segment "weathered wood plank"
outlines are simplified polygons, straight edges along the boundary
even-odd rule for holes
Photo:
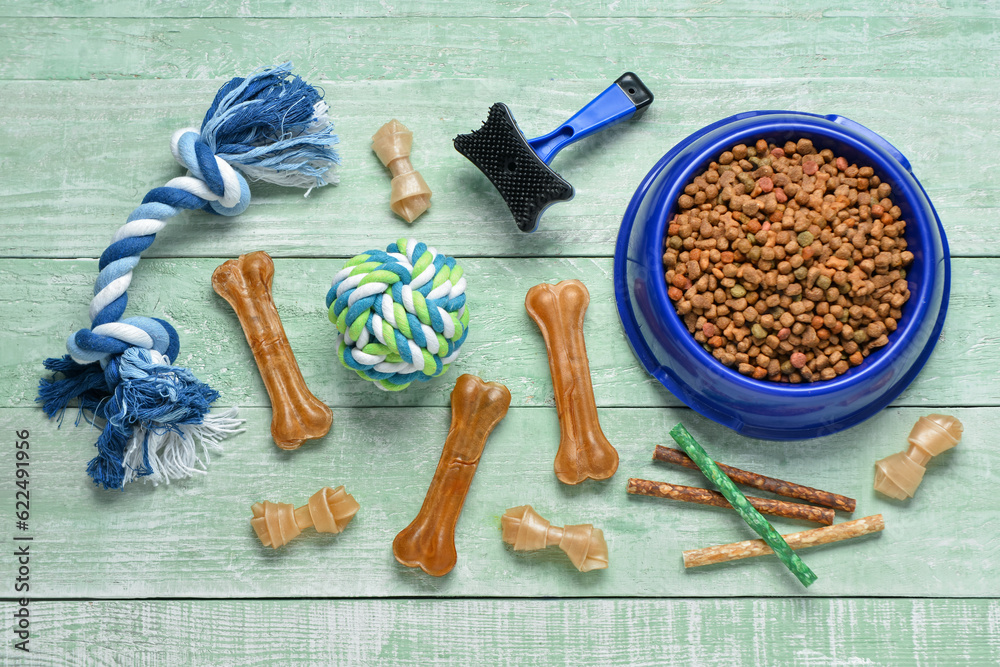
[[[489,664],[610,666],[647,666],[669,664],[839,665],[858,664],[893,665],[915,664],[984,665],[1000,662],[1000,639],[995,622],[1000,606],[996,600],[885,600],[861,599],[679,600],[548,600],[336,601],[316,600],[48,602],[32,602],[31,664],[62,666],[158,665],[267,666],[276,664],[357,665],[480,665]],[[3,643],[2,664],[25,664],[7,641]],[[208,633],[208,641],[191,641]]]
[[[610,80],[640,63],[662,76],[681,80],[701,71],[713,78],[758,78],[762,72],[785,77],[832,78],[868,76],[877,71],[883,77],[997,75],[1000,67],[996,54],[1000,34],[996,20],[891,17],[669,18],[578,19],[557,13],[549,18],[414,18],[389,24],[379,19],[313,19],[306,23],[276,19],[167,19],[141,20],[102,18],[36,19],[0,18],[0,41],[7,44],[7,56],[0,64],[0,79],[229,78],[251,64],[269,64],[278,58],[317,63],[319,78],[342,80],[384,78],[417,80],[468,76],[527,81],[540,75],[557,79],[587,76]],[[766,48],[754,48],[749,58],[725,47],[752,35],[766,36]]]
[[[9,440],[17,428],[31,431],[31,521],[32,548],[31,595],[38,598],[275,597],[679,596],[684,597],[777,596],[997,597],[1000,593],[1000,522],[994,505],[983,501],[1000,482],[1000,451],[994,446],[1000,419],[997,409],[953,409],[967,429],[959,447],[933,460],[915,499],[901,504],[876,495],[872,489],[873,461],[899,450],[922,409],[890,409],[849,432],[813,441],[782,443],[746,440],[683,409],[601,409],[602,425],[622,457],[613,479],[569,488],[555,481],[552,463],[559,435],[555,409],[512,408],[489,441],[457,528],[458,566],[438,580],[396,564],[390,542],[418,511],[450,423],[447,408],[336,409],[331,434],[292,453],[279,451],[269,437],[270,410],[246,409],[247,433],[227,441],[225,453],[214,458],[208,475],[157,489],[138,484],[121,493],[94,489],[83,472],[97,434],[92,428],[50,425],[37,409],[0,409],[0,430]],[[722,510],[626,495],[625,480],[631,476],[703,486],[700,473],[652,462],[652,449],[681,420],[716,458],[732,465],[848,495],[858,500],[857,517],[883,512],[886,531],[861,540],[809,550],[802,555],[820,579],[806,590],[775,559],[761,558],[684,571],[680,551],[754,537],[736,514]],[[250,504],[264,499],[299,503],[325,484],[344,484],[363,507],[346,531],[336,536],[306,533],[280,551],[262,547],[249,526]],[[609,570],[580,574],[556,550],[516,554],[500,541],[499,518],[507,508],[527,503],[554,522],[594,523],[605,531],[612,563]],[[780,532],[793,532],[809,526],[796,520],[774,519]],[[0,470],[13,470],[13,447],[0,447]],[[14,558],[0,558],[0,578],[13,582]],[[13,487],[0,488],[0,506],[13,507]],[[15,529],[11,518],[0,536],[9,541]]]
[[[511,259],[461,258],[469,282],[470,332],[461,356],[445,378],[389,395],[350,372],[337,361],[336,329],[327,319],[324,298],[333,275],[344,265],[342,260],[277,259],[273,297],[306,380],[318,397],[335,407],[448,406],[453,379],[465,371],[503,382],[512,390],[514,406],[553,406],[552,387],[542,338],[524,310],[524,296],[535,283],[582,278],[592,295],[585,330],[598,406],[677,406],[681,404],[638,366],[624,337],[612,296],[610,259]],[[270,406],[243,332],[229,306],[211,290],[210,276],[222,259],[143,260],[131,285],[128,314],[164,317],[180,331],[182,348],[178,362],[223,392],[220,405]],[[9,383],[0,405],[32,407],[43,359],[64,353],[65,336],[88,324],[87,309],[98,267],[95,260],[6,260],[0,268],[0,281],[17,288],[0,292],[0,331],[6,339],[0,350],[0,371]],[[1000,359],[995,320],[1000,294],[993,287],[999,264],[995,259],[954,259],[951,305],[943,336],[925,369],[895,403],[899,406],[1000,406]]]
[[[276,256],[346,256],[406,233],[462,256],[610,256],[624,209],[643,176],[670,147],[705,124],[731,113],[762,107],[841,113],[871,126],[903,150],[939,210],[955,255],[997,255],[994,220],[1000,210],[1000,189],[993,177],[1000,123],[995,111],[1000,93],[978,79],[847,79],[817,80],[751,79],[740,81],[678,80],[641,72],[659,98],[640,121],[619,126],[566,149],[553,164],[577,188],[577,198],[547,210],[538,233],[520,233],[501,199],[483,175],[453,149],[451,138],[478,125],[492,101],[507,100],[528,134],[541,134],[560,123],[609,82],[602,79],[544,81],[549,74],[534,74],[529,80],[319,81],[325,88],[342,142],[342,184],[302,198],[301,191],[255,185],[252,207],[237,219],[224,219],[199,212],[178,215],[145,256],[226,256],[263,246]],[[169,137],[175,129],[197,123],[220,81],[0,82],[0,197],[0,256],[97,257],[146,191],[183,172],[168,153]],[[388,173],[371,151],[369,137],[393,113],[415,130],[414,163],[434,190],[433,208],[411,228],[388,210]],[[658,57],[641,66],[659,68]],[[691,73],[709,77],[708,68]],[[307,73],[313,63],[300,61]]]
[[[722,3],[711,0],[687,0],[656,5],[637,0],[607,1],[581,4],[563,0],[496,0],[471,4],[449,0],[395,0],[391,3],[345,2],[341,0],[318,0],[308,3],[288,3],[283,0],[243,0],[236,8],[230,0],[142,0],[138,2],[127,0],[50,0],[28,3],[11,0],[3,0],[0,4],[0,17],[40,17],[194,18],[289,18],[302,19],[329,18],[498,17],[528,18],[560,16],[581,18],[586,17],[646,18],[653,17],[807,17],[813,18],[843,16],[953,17],[962,16],[981,18],[995,17],[997,13],[993,8],[975,0],[941,1],[931,0],[880,0],[804,3],[794,0],[781,0],[764,4],[743,0]]]

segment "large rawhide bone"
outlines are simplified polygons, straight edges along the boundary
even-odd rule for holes
[[[574,485],[588,479],[607,479],[616,472],[619,461],[618,453],[606,438],[599,424],[583,330],[584,317],[590,300],[589,292],[581,281],[573,279],[560,282],[556,285],[542,284],[531,287],[524,302],[528,313],[541,330],[547,350],[561,432],[559,448],[555,458],[554,467],[557,478],[564,483]]]
[[[309,391],[293,354],[272,298],[271,292],[274,264],[267,253],[258,251],[225,262],[216,269],[212,277],[213,289],[232,306],[240,322],[271,401],[273,414],[271,426],[272,437],[279,448],[288,450],[297,449],[304,441],[323,437],[332,425],[332,410]]]
[[[299,535],[304,528],[313,527],[319,532],[336,534],[342,532],[361,507],[353,496],[347,493],[344,486],[322,488],[311,497],[306,505],[296,508],[291,504],[266,501],[255,503],[252,507],[251,525],[263,545],[275,548],[281,547]]]
[[[452,421],[437,468],[417,517],[397,535],[393,543],[393,554],[400,563],[409,567],[418,567],[432,576],[443,576],[453,568],[457,560],[454,535],[456,525],[488,436],[507,413],[511,399],[510,391],[502,384],[484,381],[477,377],[467,374],[459,377],[451,395]]]

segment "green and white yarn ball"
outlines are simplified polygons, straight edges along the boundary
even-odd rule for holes
[[[456,358],[468,332],[469,315],[465,297],[466,279],[454,258],[443,255],[423,243],[403,238],[388,246],[385,251],[370,250],[351,258],[335,277],[326,298],[330,321],[334,323],[340,333],[338,355],[343,364],[387,391],[402,390],[415,381],[427,381],[444,373]]]

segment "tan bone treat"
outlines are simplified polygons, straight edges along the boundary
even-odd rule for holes
[[[502,540],[513,547],[515,551],[533,551],[556,545],[568,556],[575,567],[582,572],[607,568],[609,563],[607,545],[602,531],[590,524],[570,525],[563,527],[553,526],[529,505],[524,505],[507,510],[501,518]]]
[[[335,488],[325,487],[314,494],[304,506],[295,509],[291,504],[266,501],[255,503],[252,507],[253,517],[250,523],[263,545],[277,548],[286,544],[300,534],[302,530],[311,526],[321,533],[341,533],[360,508],[355,498],[346,492],[344,485]]]
[[[539,327],[546,345],[561,433],[561,438],[554,464],[556,476],[562,483],[576,485],[587,479],[607,479],[616,472],[619,461],[618,453],[606,438],[599,424],[583,330],[584,318],[590,299],[588,290],[580,280],[565,280],[554,285],[544,283],[533,287],[527,293],[525,306],[529,315]]]
[[[299,448],[304,441],[323,437],[332,425],[332,410],[309,391],[290,346],[271,295],[274,266],[267,252],[257,251],[226,262],[216,269],[212,277],[213,289],[232,306],[240,322],[271,401],[273,414],[271,426],[272,437],[279,448],[289,450]]]
[[[386,167],[388,167],[392,176],[391,185],[390,209],[410,224],[430,207],[431,191],[418,171],[414,170],[409,159],[412,143],[412,132],[397,120],[393,119],[381,127],[372,138],[372,149]]]
[[[442,576],[450,571],[458,561],[454,538],[455,528],[467,494],[489,435],[507,413],[511,399],[508,389],[499,383],[485,382],[480,378],[467,374],[459,377],[451,395],[452,421],[437,468],[417,517],[397,535],[393,543],[393,554],[400,563],[409,567],[418,567],[432,576]]]
[[[963,431],[962,423],[953,416],[932,414],[920,418],[910,432],[908,449],[880,460],[876,463],[874,489],[890,497],[900,500],[912,497],[922,480],[927,462],[933,457],[955,446],[961,438]]]

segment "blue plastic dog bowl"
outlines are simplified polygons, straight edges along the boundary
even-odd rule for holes
[[[930,355],[943,327],[950,290],[950,267],[947,240],[938,216],[905,157],[878,134],[847,118],[786,111],[754,111],[731,116],[699,130],[671,149],[644,178],[627,208],[617,240],[614,264],[614,286],[618,310],[629,343],[644,368],[691,409],[745,436],[776,440],[808,439],[851,428],[886,407],[912,382]],[[718,362],[695,341],[669,301],[662,262],[665,234],[683,187],[726,149],[763,138],[778,145],[806,137],[820,150],[828,148],[852,162],[872,167],[881,180],[891,185],[894,203],[902,209],[908,247],[915,257],[907,275],[911,296],[889,344],[835,380],[798,384],[765,382],[746,377]]]

